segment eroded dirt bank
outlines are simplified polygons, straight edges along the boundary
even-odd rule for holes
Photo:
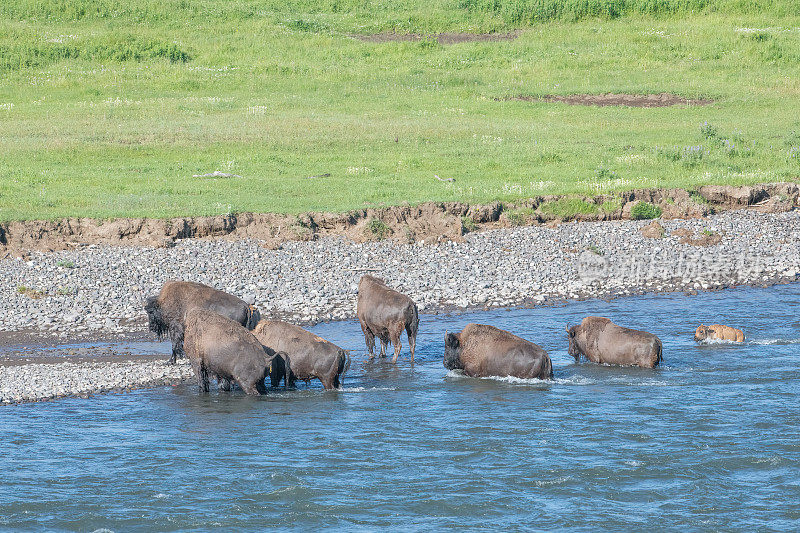
[[[418,205],[363,209],[342,213],[307,213],[302,215],[264,214],[249,213],[164,219],[130,218],[103,220],[84,218],[68,218],[51,221],[20,221],[0,223],[0,257],[23,256],[30,251],[51,251],[68,249],[91,244],[104,244],[129,246],[170,247],[179,239],[216,237],[236,239],[246,238],[259,240],[268,248],[275,248],[287,241],[307,241],[329,236],[344,236],[357,243],[387,239],[403,243],[459,241],[469,232],[521,225],[532,225],[557,221],[627,220],[631,218],[631,209],[640,201],[650,202],[662,210],[664,219],[697,218],[732,209],[750,208],[765,212],[786,212],[800,206],[800,189],[796,183],[778,183],[753,186],[702,186],[696,192],[679,189],[640,189],[618,194],[581,198],[598,207],[597,212],[566,217],[560,217],[549,212],[546,207],[566,196],[540,196],[516,203],[473,205],[457,202],[429,202]],[[614,205],[613,212],[600,209],[601,205]]]

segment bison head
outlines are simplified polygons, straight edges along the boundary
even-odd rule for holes
[[[147,297],[144,308],[148,316],[148,320],[149,330],[155,333],[160,338],[161,338],[168,333],[169,326],[165,319],[161,306],[156,296]]]
[[[568,335],[568,354],[574,357],[576,361],[579,359],[582,353],[579,347],[576,338],[578,325],[570,327],[566,325],[566,331]]]
[[[445,346],[444,361],[443,361],[445,368],[451,370],[464,368],[460,360],[461,348],[459,337],[456,334],[445,332]]]
[[[701,324],[696,330],[694,338],[695,341],[701,341],[707,339],[711,332],[710,328],[706,326]]]

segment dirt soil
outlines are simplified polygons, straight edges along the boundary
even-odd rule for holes
[[[648,108],[682,105],[696,106],[701,105],[709,105],[715,101],[708,99],[688,99],[674,94],[666,93],[641,95],[609,93],[604,94],[546,95],[541,97],[520,95],[504,98],[504,100],[539,101],[553,103],[564,103],[572,105],[597,106],[618,106]]]
[[[366,42],[379,43],[390,42],[407,41],[414,42],[429,39],[435,40],[444,45],[456,44],[468,42],[494,42],[514,40],[518,37],[519,32],[515,31],[506,33],[460,33],[452,32],[426,35],[420,34],[406,34],[387,32],[369,35],[364,35],[354,34],[350,37]]]
[[[559,219],[539,208],[564,196],[539,196],[515,203],[478,205],[455,202],[428,202],[415,206],[398,206],[357,210],[344,213],[308,213],[300,215],[242,213],[207,217],[183,217],[168,219],[126,218],[103,220],[83,218],[67,218],[49,221],[19,221],[0,223],[0,257],[24,257],[31,251],[54,251],[96,244],[167,247],[174,246],[177,239],[196,238],[257,239],[267,248],[277,248],[287,241],[310,240],[331,236],[341,236],[357,242],[391,239],[399,242],[428,244],[449,240],[460,241],[467,232],[507,227],[513,224],[507,213],[522,207],[532,209],[534,214],[526,218],[526,224],[556,224],[572,220],[589,221],[630,219],[631,208],[642,200],[661,207],[664,219],[699,218],[725,210],[746,208],[767,212],[784,212],[800,207],[800,189],[797,183],[775,183],[752,186],[731,186],[707,185],[692,191],[681,189],[639,189],[622,193],[582,198],[598,206],[597,212]],[[609,200],[616,200],[621,207],[614,212],[605,212],[598,207]]]

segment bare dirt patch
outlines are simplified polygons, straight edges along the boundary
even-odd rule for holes
[[[613,106],[646,108],[667,107],[681,105],[696,106],[709,105],[715,101],[708,99],[689,99],[670,93],[651,94],[641,95],[614,93],[602,94],[548,95],[539,97],[535,96],[518,95],[500,99],[501,100],[536,101],[552,103],[564,103],[572,105],[597,106]]]
[[[518,36],[520,32],[515,31],[506,33],[471,33],[449,32],[437,34],[405,34],[390,32],[368,35],[353,34],[352,37],[365,42],[379,43],[392,42],[414,42],[428,39],[435,40],[443,45],[456,44],[470,42],[495,42],[515,40]]]

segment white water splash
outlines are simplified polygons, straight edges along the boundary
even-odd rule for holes
[[[699,341],[697,341],[699,345],[741,345],[746,344],[743,342],[738,342],[730,340],[716,339],[710,339],[709,338]]]
[[[745,345],[746,344],[755,345],[785,345],[800,344],[800,339],[756,339],[754,340],[746,341]]]
[[[395,387],[353,387],[351,388],[341,388],[336,392],[351,393],[357,393],[379,391],[394,391],[398,389]]]

